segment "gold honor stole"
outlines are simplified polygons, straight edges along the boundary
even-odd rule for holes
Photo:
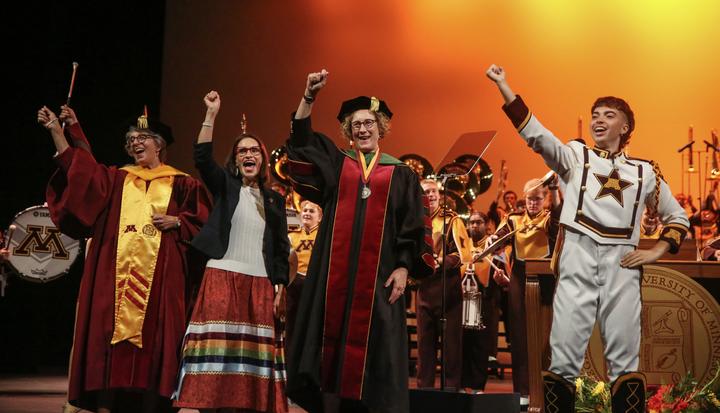
[[[156,266],[162,234],[152,223],[152,214],[166,214],[172,191],[175,176],[187,176],[187,174],[165,165],[150,170],[134,165],[120,168],[127,172],[124,182],[117,242],[115,285],[114,328],[111,345],[125,340],[142,349],[142,330]]]

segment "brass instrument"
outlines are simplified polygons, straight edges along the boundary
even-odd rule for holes
[[[302,200],[300,195],[293,189],[292,181],[289,179],[287,149],[282,145],[271,152],[269,164],[271,173],[275,179],[287,188],[285,196],[286,198],[286,208],[301,211],[301,207],[300,204]]]
[[[508,169],[506,165],[506,161],[501,159],[501,163],[500,174],[498,184],[498,199],[503,195],[506,190],[507,183],[508,179]]]
[[[472,203],[479,195],[487,191],[491,186],[493,177],[493,173],[490,167],[485,160],[479,159],[473,170],[469,173],[475,176],[477,182],[477,186],[471,186],[467,188],[464,196],[468,203]],[[464,165],[468,168],[472,167],[478,156],[469,154],[464,154],[457,158],[456,158],[454,162]]]
[[[413,154],[405,154],[398,159],[407,165],[418,175],[420,179],[425,179],[430,178],[434,176],[434,171],[432,166],[428,160],[423,157],[419,155]]]
[[[288,177],[287,162],[287,151],[285,146],[281,146],[272,151],[270,155],[270,167],[272,175],[281,183],[287,186],[291,186],[292,183]]]
[[[454,174],[458,176],[447,179],[445,183],[445,189],[454,193],[465,200],[466,203],[470,204],[474,199],[474,197],[467,196],[469,190],[478,187],[478,181],[476,176],[472,173],[464,175],[468,168],[464,165],[456,162],[452,162],[442,167],[441,167],[438,173],[439,175],[448,174]]]
[[[431,164],[422,156],[415,154],[406,154],[398,158],[407,165],[422,179],[432,179],[441,174],[455,174],[460,176],[448,179],[445,184],[445,188],[448,189],[448,207],[467,220],[469,216],[470,206],[474,200],[491,186],[493,174],[488,164],[481,158],[471,172],[466,173],[478,157],[476,155],[468,154],[461,155],[452,162],[442,167],[436,174]]]
[[[443,199],[447,199],[447,209],[454,211],[461,218],[466,221],[470,218],[471,209],[467,202],[459,195],[455,192],[451,190],[447,190],[447,198],[443,197],[444,192],[445,194],[445,189],[440,189],[440,206],[443,207]]]

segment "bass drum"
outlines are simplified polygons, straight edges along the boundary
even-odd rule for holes
[[[8,246],[9,254],[8,261],[20,277],[29,281],[41,283],[47,282],[62,276],[67,273],[79,254],[80,248],[80,242],[62,234],[51,220],[49,209],[44,206],[33,206],[17,214],[13,220],[14,230],[8,232]]]

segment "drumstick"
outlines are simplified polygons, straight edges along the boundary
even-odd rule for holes
[[[484,257],[495,271],[498,272],[502,272],[504,275],[504,270],[500,269],[499,267],[494,264],[490,258],[486,256],[487,257]],[[502,276],[504,277],[506,281],[509,281],[509,279],[507,276],[507,275]]]
[[[66,102],[66,106],[67,104],[69,106],[72,94],[74,87],[74,85],[77,69],[79,65],[76,61],[72,63],[73,68],[69,90]]]
[[[16,226],[13,224],[12,223],[9,227],[7,235],[5,242],[4,248],[9,248],[11,240],[12,237],[15,230],[16,230]]]
[[[71,78],[69,90],[66,102],[66,106],[68,106],[69,107],[73,90],[74,89],[74,85],[77,69],[79,65],[77,62],[73,62],[72,65],[73,68]],[[65,123],[63,120],[62,126],[63,130],[65,127]]]
[[[498,267],[498,266],[494,264],[492,258],[491,260],[489,256],[485,256],[484,258],[495,271],[504,271]]]

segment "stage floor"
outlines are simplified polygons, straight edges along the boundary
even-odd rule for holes
[[[0,376],[0,413],[61,413],[66,397],[67,378],[63,376]],[[508,393],[512,391],[512,379],[510,370],[506,372],[502,380],[491,375],[485,390],[490,393]],[[290,413],[304,413],[304,410],[296,406],[290,406]],[[411,378],[410,387],[415,388],[415,381]]]

